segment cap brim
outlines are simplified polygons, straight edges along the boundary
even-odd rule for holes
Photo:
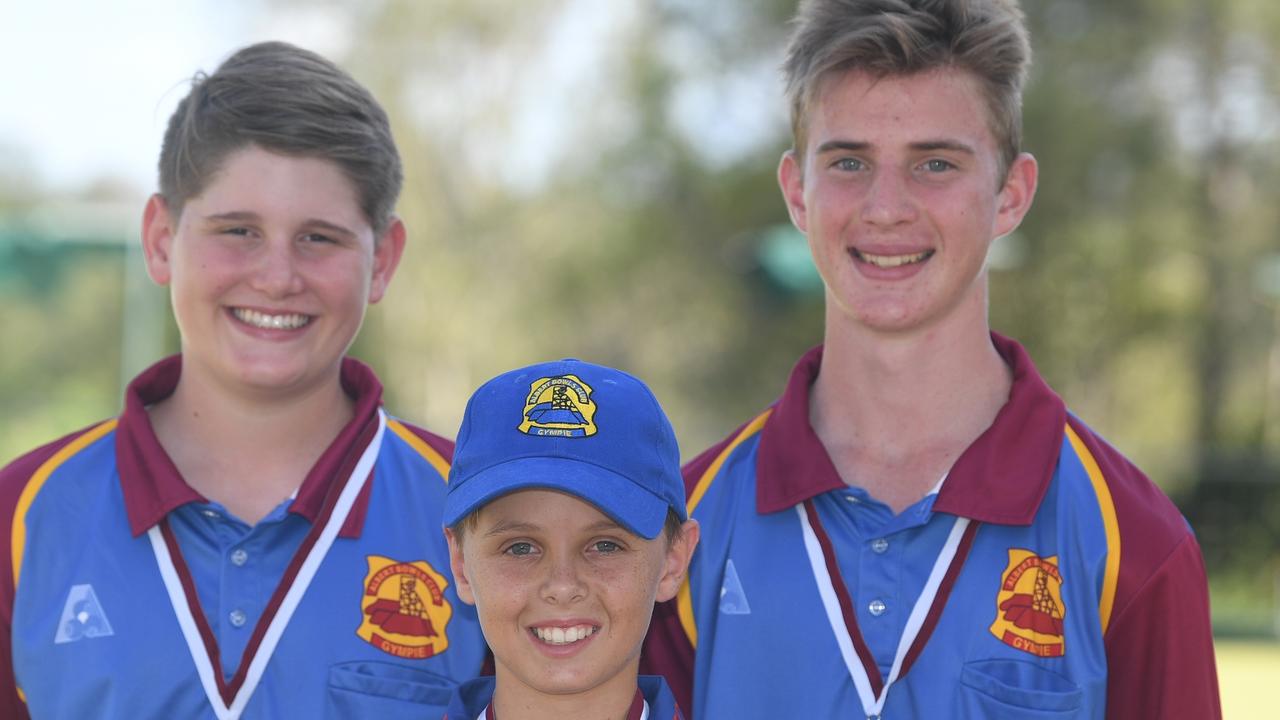
[[[656,538],[664,526],[669,506],[667,501],[641,487],[631,480],[600,466],[568,458],[531,457],[514,459],[488,468],[469,477],[459,486],[450,488],[444,504],[444,526],[450,526],[491,501],[516,490],[538,488],[557,490],[576,496],[590,503],[630,532],[648,539]]]

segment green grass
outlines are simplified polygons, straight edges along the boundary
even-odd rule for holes
[[[1224,718],[1228,720],[1272,720],[1276,717],[1275,696],[1280,677],[1280,643],[1274,642],[1234,640],[1219,640],[1215,643]]]

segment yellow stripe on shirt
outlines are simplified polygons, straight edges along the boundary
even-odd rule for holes
[[[450,465],[436,450],[409,429],[398,420],[390,419],[387,424],[388,428],[408,444],[428,461],[441,476],[447,484]]]
[[[732,441],[727,445],[707,468],[697,482],[687,502],[687,511],[690,517],[727,459],[738,446],[761,430],[771,413],[771,408],[764,411],[744,427]],[[677,594],[677,614],[682,627],[692,646],[697,649],[697,633],[689,582],[687,577]]]
[[[1108,628],[1115,599],[1121,556],[1121,542],[1115,508],[1108,486],[1095,458],[1069,424],[1066,428],[1067,436],[1089,477],[1098,501],[1107,540],[1107,556],[1102,591],[1099,603],[1099,613],[1104,636]]]
[[[115,429],[118,423],[118,419],[110,419],[88,430],[60,449],[44,462],[29,479],[18,499],[11,525],[11,559],[15,591],[18,583],[25,546],[26,530],[25,519],[27,513],[43,485],[55,470],[77,453]]]

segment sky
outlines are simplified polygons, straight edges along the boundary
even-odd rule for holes
[[[196,69],[212,71],[222,59],[244,44],[268,38],[287,40],[324,52],[342,51],[342,35],[332,14],[321,11],[293,13],[287,19],[255,2],[116,0],[109,3],[86,0],[52,2],[0,0],[4,21],[0,31],[0,161],[0,174],[31,171],[34,184],[55,191],[71,191],[101,177],[123,180],[140,193],[150,192],[155,186],[155,166],[164,125]]]
[[[72,193],[100,179],[122,180],[139,196],[155,189],[155,165],[165,124],[196,70],[210,71],[239,47],[265,39],[289,40],[341,62],[352,48],[340,2],[269,3],[264,0],[210,1],[117,0],[108,4],[94,0],[0,0],[0,68],[0,177],[32,174],[32,185],[51,194]],[[480,161],[482,168],[495,168],[512,187],[536,187],[573,142],[576,102],[588,86],[610,82],[598,74],[610,49],[612,33],[627,31],[636,1],[565,0],[559,19],[529,56],[507,61],[538,82],[514,82],[504,87],[515,94],[510,142],[501,144],[501,162]],[[776,81],[777,58],[763,53],[760,62],[725,76],[687,83],[678,90],[672,110],[674,125],[698,141],[690,143],[711,162],[733,162],[784,124],[785,115]],[[677,45],[665,48],[673,61],[699,66],[698,48]],[[427,111],[443,97],[457,103],[456,92],[440,93],[438,87],[423,93],[423,106]],[[498,77],[511,73],[499,62],[487,69]],[[448,104],[437,111],[467,116]],[[485,78],[477,87],[494,86],[494,78]],[[713,134],[704,132],[710,122],[718,129]]]

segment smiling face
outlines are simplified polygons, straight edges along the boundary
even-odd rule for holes
[[[1002,179],[998,150],[978,81],[966,71],[945,68],[912,75],[879,77],[856,71],[831,76],[824,83],[808,116],[807,147],[784,155],[778,177],[794,224],[807,235],[814,261],[826,285],[828,313],[876,332],[901,332],[924,329],[958,315],[985,320],[985,258],[992,240],[1015,229],[1030,205],[1035,189],[1036,165],[1029,154],[1019,156]]]
[[[551,490],[533,489],[513,492],[487,504],[459,526],[462,537],[447,529],[457,592],[464,601],[476,605],[483,631],[495,657],[499,692],[526,697],[616,693],[628,700],[635,689],[640,650],[655,602],[670,599],[679,590],[698,532],[692,520],[670,544],[663,534],[650,541],[630,533],[593,506],[574,496]]]
[[[404,241],[404,227],[394,218],[381,238],[376,238],[348,178],[332,162],[316,158],[284,156],[251,145],[229,155],[204,191],[186,202],[179,217],[174,217],[158,195],[150,200],[144,218],[143,244],[150,274],[155,281],[170,288],[175,317],[182,336],[183,382],[197,382],[231,394],[272,395],[305,392],[330,382],[336,388],[341,358],[359,330],[367,304],[381,299],[401,254]]]

